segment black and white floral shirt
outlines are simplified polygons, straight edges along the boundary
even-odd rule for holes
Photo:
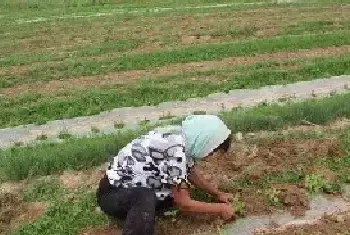
[[[121,150],[113,159],[108,167],[107,174],[110,184],[119,187],[129,188],[138,187],[154,188],[158,200],[163,200],[167,197],[171,196],[170,192],[171,185],[178,185],[182,183],[188,184],[188,175],[190,170],[194,165],[194,160],[190,157],[186,157],[185,150],[185,144],[184,139],[180,132],[171,132],[157,131],[155,130],[134,140]]]

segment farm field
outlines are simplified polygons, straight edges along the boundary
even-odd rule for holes
[[[214,93],[227,93],[235,89],[257,89],[271,85],[280,85],[350,74],[350,0],[281,1],[255,0],[136,1],[114,0],[74,0],[70,1],[2,0],[0,4],[0,129],[32,124],[43,125],[51,121],[93,115],[116,108],[149,106],[207,96]],[[227,155],[218,155],[215,162],[197,162],[208,179],[219,184],[220,188],[235,195],[234,205],[238,220],[226,225],[217,218],[189,216],[173,211],[163,218],[157,218],[156,235],[290,235],[350,235],[350,95],[344,86],[344,94],[331,93],[330,97],[294,102],[287,99],[280,100],[283,105],[263,103],[251,108],[239,107],[219,113],[233,133],[237,133],[232,149]],[[61,133],[59,143],[45,142],[47,135],[39,135],[35,146],[16,146],[0,150],[0,235],[80,235],[109,234],[109,219],[96,208],[95,190],[104,169],[104,163],[134,137],[156,126],[144,124],[140,129],[77,139],[69,133]],[[192,190],[194,198],[209,201],[213,200],[198,190]],[[166,123],[179,124],[183,117],[175,117]],[[121,222],[117,221],[114,225],[120,233]],[[334,205],[341,211],[331,211]],[[116,128],[123,123],[115,123]]]
[[[2,111],[0,115],[0,128],[30,123],[43,124],[51,120],[96,114],[119,107],[153,105],[166,101],[177,100],[206,96],[212,93],[244,88],[257,88],[268,85],[289,83],[349,73],[350,11],[346,1],[324,1],[316,3],[308,3],[254,4],[215,8],[198,8],[180,9],[167,12],[129,13],[106,15],[92,17],[97,12],[114,12],[123,6],[123,2],[114,6],[59,7],[41,6],[24,8],[26,1],[14,1],[1,10],[0,81],[0,107]],[[199,3],[206,6],[214,4],[214,0]],[[84,16],[88,13],[91,17],[82,17],[70,18],[65,16]]]

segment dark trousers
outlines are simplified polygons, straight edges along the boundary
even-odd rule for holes
[[[102,211],[113,218],[125,219],[123,231],[123,235],[154,235],[155,216],[160,214],[169,208],[172,204],[171,200],[161,202],[157,201],[154,190],[149,188],[114,188],[110,186],[107,179],[102,179],[100,183],[100,187],[97,193],[97,201]]]

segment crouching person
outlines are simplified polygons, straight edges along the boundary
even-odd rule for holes
[[[112,217],[125,219],[123,235],[154,235],[155,215],[173,206],[184,212],[209,214],[222,217],[225,221],[234,218],[234,211],[229,202],[232,195],[219,191],[215,186],[206,181],[196,168],[195,161],[201,159],[207,159],[214,156],[217,151],[228,151],[231,141],[231,132],[217,116],[207,115],[188,116],[183,122],[181,126],[172,126],[154,130],[134,140],[121,150],[110,163],[105,175],[101,180],[97,194],[97,201],[102,211]],[[209,203],[192,200],[190,196],[190,184],[212,195],[217,199],[218,203]]]

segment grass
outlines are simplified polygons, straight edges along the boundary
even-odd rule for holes
[[[265,107],[264,106],[251,109],[242,109],[235,112],[222,113],[223,118],[228,126],[234,131],[239,131],[244,133],[262,130],[276,130],[288,126],[299,125],[303,123],[303,119],[312,123],[321,125],[326,124],[339,117],[350,117],[350,109],[345,108],[345,103],[347,103],[350,97],[350,94],[344,94],[318,100],[310,100],[305,102],[295,103],[285,106],[280,106],[276,105]]]
[[[61,139],[68,139],[72,137],[72,134],[68,133],[68,131],[64,130],[66,131],[60,131],[59,135],[58,133],[58,138]]]
[[[268,174],[261,178],[256,180],[250,180],[243,178],[232,181],[232,184],[226,187],[232,187],[236,189],[242,189],[248,187],[252,187],[261,189],[265,189],[269,187],[270,185],[275,184],[296,184],[302,182],[305,178],[305,173],[303,172],[289,169],[285,169],[287,170],[277,173],[272,173]]]
[[[114,124],[114,128],[117,129],[121,129],[125,127],[125,124],[121,121],[116,121]]]
[[[308,191],[312,193],[319,193],[323,192],[328,193],[337,192],[341,192],[341,189],[340,184],[333,182],[329,182],[326,180],[321,176],[313,174],[309,174],[311,175],[306,175],[305,182],[305,186]]]
[[[303,60],[285,63],[286,62],[270,62],[260,63],[247,67],[240,67],[225,71],[219,72],[215,71],[197,72],[190,72],[186,74],[155,79],[145,80],[136,85],[113,85],[103,88],[91,88],[87,90],[73,90],[61,92],[55,95],[55,99],[49,94],[26,94],[20,95],[14,98],[5,98],[0,99],[0,105],[2,112],[0,115],[0,127],[16,126],[22,124],[39,123],[43,120],[65,119],[78,116],[93,115],[108,110],[119,107],[151,105],[157,105],[162,102],[174,100],[184,100],[189,98],[206,96],[214,92],[226,92],[232,89],[253,88],[258,88],[266,85],[291,83],[303,80],[311,80],[315,78],[346,74],[350,74],[350,55],[338,56],[340,57],[323,58],[311,60]],[[215,81],[192,81],[188,78],[195,76],[213,76],[228,80],[225,82]],[[281,69],[281,66],[289,64],[297,67],[293,69]],[[234,73],[240,72],[240,76]]]
[[[37,182],[29,186],[25,193],[25,199],[28,201],[43,201],[47,203],[48,207],[45,212],[35,223],[23,225],[19,230],[7,233],[7,235],[31,235],[35,234],[46,235],[61,235],[66,234],[71,235],[75,235],[84,229],[89,226],[95,226],[105,224],[107,221],[107,217],[96,212],[95,192],[91,191],[82,191],[75,193],[75,198],[72,200],[68,200],[65,196],[67,192],[62,188],[53,180],[49,181],[43,182]]]
[[[89,139],[88,138],[78,139],[71,138],[62,143],[43,143],[33,147],[27,147],[13,148],[0,151],[0,169],[3,173],[1,181],[8,180],[17,180],[26,178],[37,175],[46,175],[59,173],[67,169],[81,170],[93,167],[105,161],[113,154],[139,134],[141,132],[130,132],[111,135],[106,135]],[[340,117],[350,117],[350,107],[347,105],[350,98],[350,94],[345,94],[321,99],[311,100],[299,103],[294,103],[284,106],[265,106],[239,110],[220,114],[225,122],[233,133],[240,132],[252,132],[262,130],[276,130],[288,126],[300,124],[304,119],[316,124],[326,124]],[[288,182],[299,179],[299,175],[287,175],[281,178]],[[152,126],[146,126],[143,131],[149,130]],[[182,119],[180,119],[173,122],[176,124]]]
[[[45,134],[42,134],[38,135],[36,139],[39,140],[46,140],[47,139],[47,135]]]
[[[295,51],[299,49],[310,49],[315,47],[322,48],[350,44],[350,40],[348,36],[348,31],[338,32],[332,34],[320,34],[309,36],[304,35],[298,36],[283,36],[279,38],[251,40],[236,43],[214,44],[196,46],[177,49],[170,51],[158,51],[150,53],[144,53],[128,55],[121,57],[109,57],[96,61],[77,59],[66,59],[62,63],[48,64],[41,66],[32,65],[24,75],[19,74],[13,75],[4,75],[0,77],[0,88],[6,88],[21,84],[25,82],[46,81],[71,78],[85,76],[104,74],[115,71],[122,71],[146,69],[157,67],[166,66],[176,63],[183,63],[200,61],[219,60],[227,57],[248,56],[260,53],[273,53],[281,51]],[[24,62],[17,60],[21,57],[12,58],[6,58],[0,61],[0,66],[20,65]],[[45,59],[42,55],[37,55],[38,58]],[[22,79],[25,75],[25,80]]]
[[[39,202],[44,201],[57,200],[63,197],[65,193],[63,189],[60,187],[60,183],[58,179],[54,177],[48,177],[46,178],[38,179],[36,180],[27,187],[24,193],[23,197],[25,201]]]
[[[115,154],[117,150],[123,147],[133,138],[137,136],[138,133],[130,131],[126,133],[115,135],[108,135],[94,138],[76,139],[71,138],[62,143],[43,143],[33,147],[28,147],[14,148],[0,151],[0,168],[4,178],[0,180],[0,181],[9,180],[19,180],[34,176],[57,174],[69,169],[80,170],[87,169],[97,165],[101,164]]]
[[[198,4],[209,4],[226,3],[226,0],[196,0],[189,3],[188,1],[180,0],[174,2],[169,0],[165,1],[160,1],[158,0],[150,2],[136,1],[130,1],[116,0],[118,1],[110,0],[78,0],[68,1],[58,0],[60,1],[49,0],[43,1],[45,2],[34,0],[17,0],[13,1],[5,0],[0,4],[9,7],[15,7],[38,8],[61,7],[75,7],[102,6],[106,5],[108,6],[112,5],[124,7],[128,6],[135,7],[165,6],[185,6],[192,5],[196,6]],[[235,3],[254,2],[264,2],[264,0],[260,1],[256,0],[234,0],[229,2]],[[270,2],[267,0],[265,0],[265,2]]]

